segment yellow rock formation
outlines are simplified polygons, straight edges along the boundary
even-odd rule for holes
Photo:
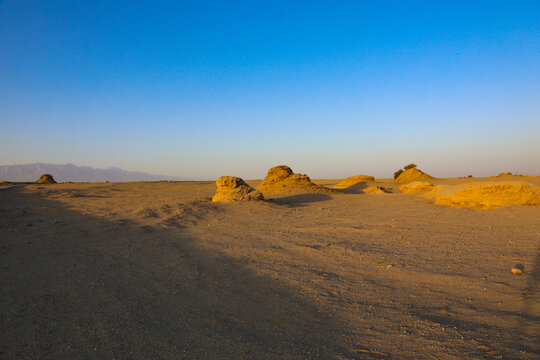
[[[213,202],[228,202],[250,200],[263,200],[264,198],[261,192],[247,185],[241,178],[230,176],[222,176],[216,180],[217,189],[216,193],[212,199]]]
[[[334,191],[332,190],[312,183],[308,175],[295,174],[290,167],[283,165],[272,167],[268,172],[266,178],[255,188],[265,194],[273,194],[293,192],[316,193],[329,193]]]
[[[428,180],[433,179],[435,178],[431,176],[418,169],[414,168],[411,168],[404,171],[399,175],[397,179],[394,180],[395,183],[407,183],[415,181]]]
[[[43,174],[40,178],[40,179],[36,181],[37,183],[44,184],[55,184],[57,183],[54,179],[52,175],[48,174]]]

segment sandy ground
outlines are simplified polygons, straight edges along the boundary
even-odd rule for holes
[[[339,194],[293,194],[277,196],[268,202],[210,203],[216,187],[213,182],[143,182],[138,183],[27,185],[0,185],[0,300],[1,314],[0,359],[451,359],[531,359],[539,357],[540,206],[514,206],[488,211],[443,207],[419,196],[400,194],[370,195],[361,193]],[[526,273],[515,276],[509,271],[517,263],[523,263]],[[469,179],[434,180],[434,183],[460,183]],[[340,180],[320,180],[315,183],[331,186]],[[397,189],[389,180],[380,180],[379,185]],[[540,185],[539,177],[525,180]]]

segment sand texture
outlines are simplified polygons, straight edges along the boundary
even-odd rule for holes
[[[0,303],[1,313],[0,359],[539,359],[540,206],[509,206],[487,211],[438,205],[431,199],[399,192],[393,179],[378,180],[377,185],[393,191],[388,197],[362,193],[304,192],[265,196],[264,201],[211,202],[216,190],[216,182],[179,182],[12,184],[0,184]],[[462,186],[464,179],[432,180],[438,186]],[[508,180],[475,178],[475,183],[497,184],[506,189]],[[313,186],[334,187],[340,180],[313,180]],[[530,178],[531,185],[540,186],[540,178]],[[485,190],[489,195],[495,188],[488,184]],[[260,181],[245,181],[254,188]]]
[[[406,183],[415,181],[430,180],[435,178],[431,176],[418,169],[414,168],[410,168],[402,172],[394,182],[399,183]]]
[[[433,189],[434,185],[432,183],[428,182],[415,181],[415,182],[410,183],[399,187],[399,190],[404,193],[409,194],[424,192],[428,191]]]

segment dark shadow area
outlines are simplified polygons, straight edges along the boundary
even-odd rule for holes
[[[112,196],[108,195],[92,194],[88,194],[83,190],[71,190],[67,191],[63,190],[65,191],[49,191],[48,190],[47,195],[54,195],[59,194],[75,198],[76,197],[99,198],[109,198]]]
[[[362,357],[344,349],[340,339],[345,329],[320,308],[300,296],[288,285],[256,273],[229,257],[197,246],[198,240],[190,236],[181,228],[154,227],[123,219],[112,220],[83,214],[55,201],[42,198],[19,187],[2,192],[0,200],[0,299],[2,334],[0,341],[0,359],[170,359],[329,359]],[[296,204],[329,200],[331,196],[319,194],[305,194],[274,200]],[[194,213],[189,203],[184,211],[190,223],[202,215]],[[207,216],[214,214],[213,206],[208,205]]]
[[[500,332],[504,332],[506,328],[483,324],[473,321],[454,318],[450,316],[441,314],[436,314],[433,309],[416,309],[409,312],[418,318],[419,318],[448,327],[453,327],[457,329],[462,332],[470,331],[474,332],[478,332],[491,330],[495,329]]]
[[[279,198],[270,199],[267,201],[280,205],[288,205],[294,207],[299,207],[307,205],[305,204],[327,201],[332,199],[331,195],[316,193],[310,193],[306,194],[297,194],[283,197]]]

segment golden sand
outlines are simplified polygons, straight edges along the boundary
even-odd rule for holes
[[[436,204],[444,205],[461,208],[492,209],[513,205],[540,205],[540,188],[534,185],[524,182],[500,182],[496,183],[467,183],[453,186],[447,185],[439,185],[433,188],[434,189],[423,196],[434,199]]]
[[[434,185],[432,183],[428,182],[415,181],[415,182],[400,186],[398,189],[404,193],[409,194],[417,193],[421,192],[425,192],[433,189]]]
[[[361,182],[371,182],[375,181],[375,180],[373,176],[361,175],[355,175],[357,176],[352,176],[345,179],[333,187],[336,189],[345,189],[357,184]]]
[[[363,190],[364,193],[373,194],[384,194],[388,193],[388,191],[387,189],[380,186],[372,186]]]

